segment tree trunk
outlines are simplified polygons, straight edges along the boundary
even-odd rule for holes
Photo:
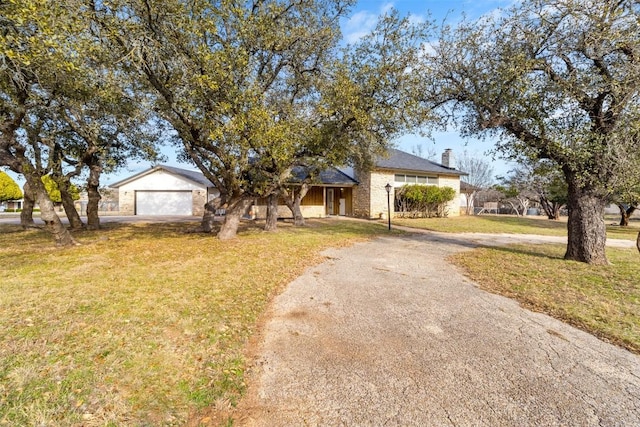
[[[101,199],[101,196],[99,192],[100,176],[103,168],[99,165],[89,165],[89,176],[87,182],[87,190],[88,200],[86,213],[87,215],[87,228],[90,230],[96,230],[100,228],[99,207],[99,203]]]
[[[560,216],[560,208],[563,206],[555,202],[551,202],[545,201],[545,203],[542,203],[543,209],[547,215],[548,219],[551,220],[559,220]]]
[[[508,202],[509,204],[515,212],[517,217],[520,217],[520,213],[518,209],[513,202],[509,201]]]
[[[78,213],[73,199],[70,193],[70,182],[63,178],[56,180],[60,191],[61,199],[63,207],[72,230],[79,230],[84,228],[84,225]]]
[[[252,198],[240,198],[235,201],[230,202],[226,212],[225,218],[217,235],[220,240],[229,240],[236,237],[241,218],[247,211],[252,202]]]
[[[301,209],[301,200],[303,196],[302,197],[298,197],[294,200],[293,209],[294,221],[294,225],[300,227],[305,226],[305,220],[302,214]]]
[[[629,224],[629,220],[631,216],[635,211],[638,207],[635,205],[630,205],[627,207],[620,203],[616,203],[619,209],[621,217],[619,225],[622,226],[628,226]]]
[[[624,206],[620,204],[618,204],[619,209],[621,217],[619,224],[621,226],[628,226],[629,224],[629,218],[626,212],[626,210]]]
[[[297,192],[295,188],[291,189],[291,193],[287,193],[285,197],[285,203],[292,213],[294,220],[294,226],[305,226],[305,220],[302,214],[301,209],[301,202],[308,192],[310,188],[308,184],[304,183],[297,189]]]
[[[475,191],[471,193],[464,193],[466,197],[466,213],[467,215],[471,215],[475,213],[474,210],[474,200],[476,193]]]
[[[57,246],[69,246],[77,244],[68,229],[63,225],[55,211],[53,203],[47,193],[44,185],[41,180],[41,177],[34,174],[24,173],[25,177],[36,196],[37,201],[41,211],[41,218],[45,224],[46,229],[51,233]]]
[[[35,204],[35,195],[33,191],[26,181],[23,187],[23,205],[22,210],[20,216],[21,222],[21,226],[25,229],[35,227],[35,224],[33,218],[33,212]]]
[[[278,200],[279,198],[278,194],[273,194],[268,196],[268,200],[266,217],[266,221],[264,231],[277,231],[278,207]]]
[[[640,252],[640,233],[639,231],[636,242],[636,246],[639,252]]]
[[[200,228],[202,232],[210,233],[214,230],[215,215],[216,211],[221,208],[222,204],[222,198],[218,197],[204,204],[204,212]]]
[[[593,189],[581,187],[577,179],[570,174],[567,174],[568,192],[568,208],[569,214],[567,227],[568,231],[568,242],[564,259],[578,261],[596,265],[604,265],[608,264],[605,251],[606,237],[606,229],[604,219],[604,213],[605,203],[604,198]]]

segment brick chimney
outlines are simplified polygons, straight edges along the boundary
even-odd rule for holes
[[[453,154],[452,149],[445,149],[445,150],[442,155],[442,165],[443,165],[450,168],[455,168],[455,159]]]

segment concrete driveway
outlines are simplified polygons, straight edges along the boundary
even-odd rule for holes
[[[467,237],[427,233],[381,238],[347,248],[326,251],[327,261],[310,269],[295,281],[276,299],[262,336],[250,374],[249,393],[239,406],[240,426],[442,426],[530,426],[640,426],[640,358],[550,317],[525,310],[512,300],[483,292],[444,259],[447,255],[473,246]]]
[[[100,217],[100,223],[125,223],[148,222],[152,223],[161,222],[200,222],[203,216],[147,216],[137,215],[125,216],[105,215]],[[0,214],[0,224],[7,224],[20,225],[20,218],[19,214]],[[43,225],[43,223],[40,219],[39,215],[34,215],[34,221],[36,225]],[[67,217],[58,213],[63,224],[68,224]],[[82,221],[86,224],[86,217],[82,215]]]

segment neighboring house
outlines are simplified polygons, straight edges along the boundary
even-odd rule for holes
[[[453,153],[449,148],[442,154],[442,164],[437,163],[396,149],[390,149],[388,157],[378,159],[371,171],[367,173],[356,173],[355,177],[360,183],[354,191],[354,216],[373,219],[388,215],[386,185],[390,184],[394,189],[409,184],[434,185],[440,187],[452,187],[456,192],[456,197],[447,205],[446,210],[449,216],[459,216],[460,212],[459,200],[460,186],[460,177],[467,173],[454,169],[453,164]],[[390,202],[392,213],[394,208],[394,195],[392,190]]]
[[[211,182],[200,172],[163,165],[159,165],[110,185],[111,188],[118,189],[119,211],[121,215],[203,215],[205,202],[220,195]]]
[[[447,206],[448,215],[455,216],[459,215],[460,176],[467,174],[453,168],[451,150],[444,151],[443,165],[396,149],[391,149],[388,157],[378,159],[369,173],[354,173],[352,169],[340,170],[333,167],[320,173],[318,180],[309,190],[301,204],[303,217],[321,217],[334,215],[377,218],[387,214],[387,193],[385,187],[387,183],[396,188],[409,184],[430,185],[453,188],[458,196]],[[205,203],[220,194],[201,172],[160,165],[109,186],[118,189],[120,215],[202,215]],[[257,199],[252,211],[256,218],[266,217],[266,199]],[[291,213],[281,200],[278,212],[280,217],[292,217]],[[305,178],[303,170],[293,170],[292,185]],[[394,192],[389,195],[392,211],[394,204]]]
[[[2,202],[0,202],[0,212],[2,212],[6,210],[12,211],[21,210],[23,206],[23,199],[19,199],[21,200],[13,200]]]

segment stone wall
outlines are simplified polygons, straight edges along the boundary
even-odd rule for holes
[[[387,194],[385,186],[388,184],[394,185],[394,172],[386,170],[377,170],[365,175],[361,173],[355,176],[360,184],[353,189],[353,202],[354,216],[362,218],[375,219],[388,215],[387,198]],[[393,212],[393,200],[391,198],[391,209]],[[393,193],[390,195],[393,198]]]
[[[207,201],[207,190],[192,190],[192,215],[196,216],[200,216],[204,215],[204,206]]]
[[[119,198],[118,202],[119,206],[119,215],[135,215],[135,190],[128,190],[121,187],[119,190]]]
[[[370,200],[369,187],[370,177],[368,173],[364,173],[360,171],[354,171],[355,175],[355,179],[360,183],[353,188],[352,208],[353,208],[353,216],[360,218],[369,218],[370,206]]]

